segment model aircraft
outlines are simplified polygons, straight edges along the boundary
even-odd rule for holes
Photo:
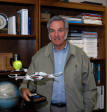
[[[22,76],[18,74],[9,74],[8,77],[13,78],[15,78],[15,80],[20,80],[18,79],[27,80],[31,80],[32,81],[37,80],[41,80],[45,78],[54,78],[59,76],[63,73],[61,72],[53,74],[48,74],[44,72],[35,72],[34,74],[30,75],[26,74],[25,76]]]

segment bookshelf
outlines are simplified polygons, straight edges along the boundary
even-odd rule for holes
[[[45,12],[47,13],[48,12],[51,16],[56,15],[74,16],[76,16],[82,13],[96,13],[102,15],[102,23],[101,25],[95,24],[88,24],[70,23],[69,31],[70,30],[81,30],[86,31],[97,32],[98,35],[97,50],[98,53],[96,54],[98,55],[97,58],[90,58],[90,61],[94,63],[99,63],[101,65],[100,70],[101,68],[100,75],[100,83],[97,83],[97,86],[104,86],[104,108],[102,109],[96,109],[95,112],[105,112],[106,110],[106,78],[106,71],[105,67],[106,63],[105,64],[106,56],[105,52],[106,50],[106,36],[105,32],[106,22],[106,10],[104,6],[94,5],[85,4],[79,3],[72,3],[53,1],[48,0],[44,1],[45,0],[40,0],[39,3],[38,7],[39,9],[39,40],[39,48],[43,47],[44,46],[50,41],[48,37],[47,29],[46,28],[47,20],[43,19],[41,19],[41,14]]]
[[[35,32],[38,32],[37,24],[38,22],[37,23],[38,19],[37,17],[38,11],[37,6],[37,2],[34,1],[36,0],[22,0],[24,1],[20,0],[0,0],[0,12],[6,15],[7,17],[16,16],[17,12],[18,11],[22,9],[28,9],[28,14],[30,18],[31,16],[31,35],[24,35],[18,34],[14,35],[3,32],[0,33],[0,52],[10,52],[14,54],[14,53],[18,53],[20,56],[23,63],[23,67],[28,67],[30,63],[32,55],[35,53],[38,48],[38,43],[35,42],[38,41],[36,38],[38,35],[39,34]]]
[[[34,53],[42,47],[46,45],[50,40],[49,40],[46,26],[47,22],[47,20],[41,20],[41,14],[45,12],[47,12],[51,14],[51,16],[56,15],[75,16],[81,14],[82,12],[87,13],[97,13],[101,15],[102,15],[103,19],[102,20],[103,24],[102,25],[92,24],[84,24],[74,23],[70,23],[70,30],[77,30],[94,31],[98,33],[98,57],[96,58],[90,58],[90,61],[94,63],[100,63],[101,65],[101,83],[96,85],[104,85],[104,109],[99,109],[94,111],[97,112],[106,112],[106,51],[105,53],[106,49],[106,30],[105,32],[106,26],[106,9],[104,6],[94,5],[84,4],[80,3],[76,3],[58,2],[58,0],[13,0],[0,0],[0,12],[6,14],[8,18],[9,17],[15,15],[18,10],[25,8],[27,8],[29,12],[29,16],[31,17],[31,35],[20,35],[18,34],[14,35],[0,32],[0,53],[18,53],[20,56],[23,63],[23,67],[28,67],[31,61],[31,58]],[[8,75],[9,73],[10,72],[3,73],[3,71],[0,75]]]

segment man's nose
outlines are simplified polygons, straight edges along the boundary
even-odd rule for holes
[[[58,36],[58,31],[55,31],[55,34],[53,35]]]

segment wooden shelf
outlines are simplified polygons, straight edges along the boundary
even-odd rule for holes
[[[0,76],[6,76],[10,74],[26,74],[26,72],[22,71],[0,71]]]
[[[101,6],[103,7],[101,7],[97,5],[84,4],[80,3],[68,2],[70,3],[64,2],[60,2],[46,1],[42,1],[44,0],[40,1],[40,5],[43,6],[47,6],[51,7],[49,6],[54,7],[59,7],[68,8],[79,9],[86,10],[90,10],[94,11],[92,10],[97,11],[101,11],[101,12],[105,10],[105,7]],[[100,7],[100,8],[99,9],[99,7]]]
[[[104,61],[104,59],[102,58],[90,58],[90,61]]]
[[[0,39],[34,39],[35,36],[33,35],[18,35],[6,34],[0,34]]]
[[[24,1],[20,0],[0,0],[0,2],[12,3],[16,3],[29,4],[35,4],[35,0],[22,0]]]

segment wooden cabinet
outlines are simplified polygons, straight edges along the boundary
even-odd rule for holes
[[[17,14],[17,11],[23,9],[28,9],[29,18],[30,16],[31,18],[31,35],[10,35],[7,33],[0,33],[0,53],[10,53],[8,52],[15,54],[13,53],[18,53],[20,56],[23,63],[23,67],[28,67],[30,63],[32,55],[35,53],[38,48],[38,42],[36,44],[36,41],[38,41],[38,38],[36,40],[36,38],[38,35],[38,30],[37,26],[38,22],[37,23],[38,19],[37,17],[38,13],[37,4],[35,0],[22,0],[24,1],[20,0],[0,0],[0,13],[3,13],[9,17]]]
[[[105,64],[106,57],[105,54],[105,46],[106,42],[105,31],[106,24],[105,15],[105,7],[103,6],[93,5],[78,3],[73,3],[61,2],[57,2],[40,0],[39,3],[39,48],[43,47],[45,45],[50,41],[48,36],[47,27],[46,29],[47,20],[42,20],[41,18],[41,14],[45,12],[45,13],[49,13],[52,16],[57,15],[74,16],[80,15],[82,13],[95,13],[102,15],[102,20],[103,24],[102,25],[94,24],[86,24],[70,23],[69,28],[69,30],[81,30],[86,31],[97,32],[98,36],[98,40],[97,44],[98,54],[97,58],[90,58],[91,62],[95,63],[99,63],[101,64],[100,73],[100,81],[99,85],[97,82],[97,86],[105,85],[104,86],[104,109],[98,109],[97,111],[103,112],[102,111],[106,112],[105,111],[106,103],[105,99],[106,99],[105,79],[106,81]]]

